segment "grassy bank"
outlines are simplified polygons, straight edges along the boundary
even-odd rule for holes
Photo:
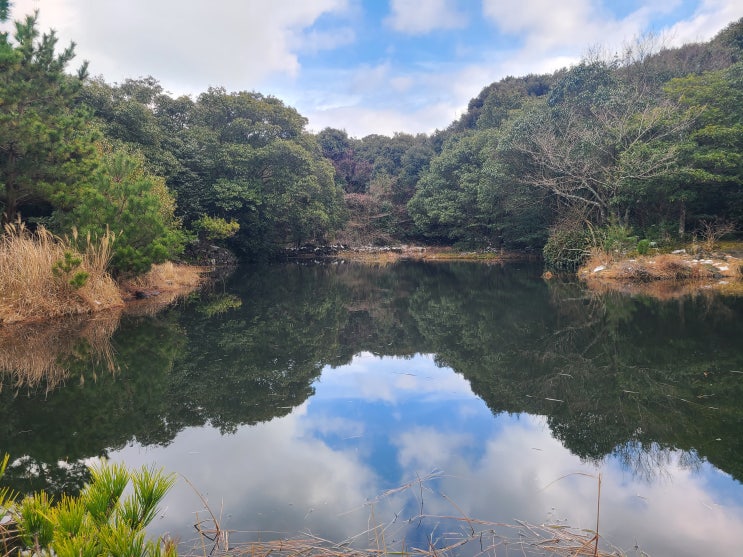
[[[93,243],[89,237],[80,242],[77,238],[58,238],[42,228],[32,234],[21,226],[6,226],[6,233],[0,237],[0,324],[40,321],[63,316],[85,314],[124,306],[126,300],[138,297],[148,297],[163,293],[180,293],[200,285],[203,269],[169,263],[154,266],[146,275],[118,283],[107,272],[114,236],[109,235]]]
[[[391,247],[358,247],[346,249],[338,252],[334,257],[340,259],[365,263],[383,265],[402,260],[427,261],[466,261],[498,263],[511,260],[524,259],[525,255],[494,251],[462,251],[449,247],[411,246],[403,245]]]
[[[627,257],[619,257],[596,250],[579,270],[578,275],[591,289],[604,291],[608,290],[623,291],[634,294],[641,293],[664,299],[682,296],[702,290],[714,290],[729,293],[743,293],[743,260],[728,254],[717,252],[698,255],[692,255],[684,250],[678,250],[673,253],[660,253]]]

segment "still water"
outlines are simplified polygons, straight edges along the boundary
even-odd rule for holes
[[[743,299],[707,294],[664,300],[589,292],[573,281],[542,281],[538,266],[402,263],[380,268],[339,263],[328,265],[288,265],[240,269],[227,280],[154,316],[144,311],[65,323],[62,329],[38,327],[0,335],[0,449],[15,459],[3,480],[18,490],[77,491],[87,479],[86,465],[104,456],[131,466],[155,465],[180,476],[150,530],[154,535],[168,532],[193,548],[196,522],[211,528],[210,510],[234,542],[302,535],[377,547],[382,532],[386,547],[443,547],[477,533],[477,543],[461,552],[472,554],[492,546],[491,555],[520,550],[545,523],[594,530],[600,508],[599,530],[606,551],[615,545],[629,555],[738,555],[743,540]]]

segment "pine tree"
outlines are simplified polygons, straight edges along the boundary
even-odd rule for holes
[[[74,42],[60,53],[56,53],[57,37],[53,31],[40,35],[37,26],[38,16],[37,12],[15,23],[14,41],[10,40],[8,33],[0,33],[0,207],[3,211],[1,220],[6,223],[16,220],[22,208],[32,213],[49,215],[52,207],[63,205],[73,197],[73,191],[90,171],[94,142],[94,136],[87,111],[74,105],[86,74],[86,64],[82,65],[76,76],[66,74],[65,69],[74,56]],[[7,2],[0,4],[0,17],[7,16]]]

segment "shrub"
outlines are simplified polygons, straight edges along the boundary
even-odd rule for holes
[[[156,517],[158,505],[174,482],[174,477],[146,467],[130,473],[121,465],[103,463],[99,468],[90,468],[92,480],[78,497],[63,496],[59,503],[52,503],[44,491],[25,497],[22,501],[8,505],[8,511],[15,524],[14,540],[1,539],[0,544],[17,547],[21,552],[30,551],[35,555],[56,555],[60,557],[71,557],[109,555],[124,555],[134,557],[175,557],[176,551],[175,544],[169,540],[145,541],[145,527]],[[130,493],[124,497],[124,489],[131,485]]]
[[[643,239],[638,242],[637,247],[637,251],[639,255],[646,255],[650,252],[650,248],[651,244],[649,240],[645,239]]]
[[[586,260],[590,253],[591,237],[588,231],[581,227],[569,226],[557,226],[552,229],[543,250],[544,259],[547,266],[560,269],[576,269]]]
[[[205,215],[195,221],[193,227],[205,240],[222,240],[233,237],[239,231],[240,227],[239,222],[232,220],[228,221],[222,218]]]
[[[5,233],[0,238],[0,322],[7,323],[38,318],[85,313],[122,305],[122,301],[117,285],[107,273],[106,269],[111,256],[111,235],[106,235],[94,244],[90,239],[59,239],[41,227],[32,234],[21,223],[6,226]]]
[[[185,239],[178,222],[173,215],[175,204],[162,179],[149,173],[141,156],[124,152],[107,151],[104,147],[101,154],[101,166],[81,192],[73,210],[66,213],[59,211],[55,217],[62,230],[79,229],[83,237],[96,239],[101,238],[111,229],[117,235],[108,270],[115,275],[135,275],[147,272],[153,263],[160,263],[181,253]]]
[[[623,256],[634,250],[637,244],[637,237],[632,235],[632,229],[628,226],[621,224],[618,221],[614,220],[599,231],[603,239],[603,248],[608,253]]]

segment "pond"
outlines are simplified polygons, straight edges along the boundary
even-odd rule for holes
[[[663,301],[610,293],[594,294],[572,280],[541,280],[539,266],[404,262],[378,267],[337,262],[240,268],[230,278],[154,316],[144,308],[119,315],[0,332],[0,450],[13,458],[3,482],[24,493],[42,487],[54,493],[78,491],[88,478],[85,466],[103,457],[132,466],[155,465],[180,476],[150,529],[154,536],[167,532],[191,549],[197,541],[196,522],[205,531],[214,529],[212,513],[233,544],[300,536],[370,547],[439,549],[469,539],[461,554],[545,554],[537,543],[572,529],[599,530],[604,551],[616,547],[631,555],[734,555],[743,548],[743,299],[706,293]]]

